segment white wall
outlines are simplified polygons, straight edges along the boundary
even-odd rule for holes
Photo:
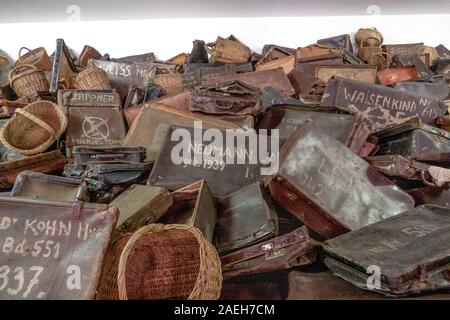
[[[218,35],[227,36],[232,33],[253,49],[259,52],[264,44],[270,43],[293,47],[308,45],[321,38],[346,33],[354,33],[361,27],[376,27],[384,34],[385,44],[423,42],[429,45],[435,46],[441,43],[450,48],[450,39],[448,35],[450,28],[450,13],[442,15],[377,15],[355,16],[275,18],[212,18],[190,19],[164,19],[115,21],[40,23],[0,24],[1,35],[0,48],[6,51],[11,57],[16,58],[20,47],[25,46],[32,48],[44,46],[50,54],[54,50],[56,38],[64,38],[68,46],[79,52],[86,43],[93,46],[103,53],[107,52],[113,57],[144,53],[152,51],[161,59],[167,59],[181,52],[190,52],[193,39],[201,39],[211,43]]]

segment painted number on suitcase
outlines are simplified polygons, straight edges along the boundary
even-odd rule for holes
[[[8,295],[12,296],[16,296],[20,295],[24,298],[27,298],[30,294],[35,285],[39,283],[39,275],[43,272],[44,268],[40,266],[31,266],[27,272],[23,267],[19,266],[12,268],[6,265],[0,266],[0,292],[5,291]],[[39,292],[36,297],[41,298],[46,294],[42,292]]]
[[[421,225],[419,226],[415,226],[402,229],[401,231],[409,235],[411,235],[419,238],[431,233],[438,229],[438,227],[429,225]]]

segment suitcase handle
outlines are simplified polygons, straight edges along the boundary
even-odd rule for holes
[[[93,159],[97,159],[114,158],[125,158],[126,155],[123,153],[120,153],[116,154],[100,154],[92,155],[91,158]]]

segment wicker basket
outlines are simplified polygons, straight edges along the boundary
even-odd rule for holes
[[[25,156],[29,156],[41,153],[47,150],[59,137],[65,131],[67,124],[67,119],[62,109],[57,105],[48,101],[36,101],[23,108],[16,109],[15,113],[0,130],[0,140],[7,149],[14,151]]]
[[[361,28],[356,32],[355,37],[355,41],[358,47],[366,46],[369,47],[376,47],[381,46],[384,40],[382,34],[375,28]]]
[[[153,83],[158,86],[163,90],[164,95],[168,95],[178,93],[182,91],[183,90],[182,81],[182,76],[179,74],[172,73],[168,74],[159,74],[153,77]]]
[[[41,47],[31,50],[25,47],[22,47],[19,52],[19,59],[16,61],[15,66],[28,65],[33,65],[38,69],[42,71],[52,71],[52,62],[45,49],[45,48]],[[24,48],[29,52],[22,56],[21,57],[21,53]]]
[[[429,54],[429,67],[431,67],[433,63],[433,61],[439,58],[439,55],[437,51],[434,47],[422,45],[419,45],[414,48],[413,53],[420,54]]]
[[[143,299],[147,300],[160,299],[177,299],[210,300],[219,298],[222,285],[222,276],[220,259],[214,247],[204,239],[202,234],[198,229],[184,225],[176,225],[150,224],[136,231],[128,241],[121,255],[118,270],[118,282],[119,296],[121,300]]]
[[[81,89],[98,90],[111,89],[111,85],[107,73],[103,69],[94,67],[89,67],[83,71],[78,74],[75,79],[74,84],[75,89]]]
[[[36,67],[32,65],[27,65],[25,64],[14,67],[9,74],[9,81],[11,86],[14,90],[18,97],[29,97],[35,95],[41,91],[49,91],[49,83],[46,77],[44,72],[40,70]]]

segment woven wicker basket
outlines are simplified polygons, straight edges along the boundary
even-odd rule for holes
[[[384,40],[382,34],[375,28],[361,28],[356,32],[355,37],[355,41],[358,47],[366,46],[369,47],[376,47],[381,46]]]
[[[29,156],[41,153],[47,150],[60,136],[65,131],[67,124],[67,119],[62,109],[57,105],[48,101],[36,101],[23,108],[16,109],[15,113],[0,130],[0,140],[7,149],[14,151],[25,156]]]
[[[36,66],[24,64],[15,67],[10,71],[9,76],[9,81],[11,86],[14,90],[18,97],[27,97],[35,95],[41,91],[49,91],[49,83],[46,77],[44,72],[35,67]]]
[[[433,61],[439,58],[439,55],[437,51],[434,47],[422,45],[418,45],[413,49],[413,53],[422,54],[429,54],[430,59],[429,60],[429,66],[431,67],[433,63]]]
[[[162,299],[177,299],[210,300],[219,298],[222,285],[222,276],[220,259],[214,247],[204,239],[202,234],[198,229],[184,225],[176,225],[150,224],[136,231],[128,241],[121,255],[118,268],[118,282],[119,296],[121,300],[143,299],[147,300]]]
[[[89,67],[83,71],[78,74],[75,79],[74,84],[75,89],[85,89],[96,90],[111,89],[111,85],[107,74],[102,68]]]
[[[52,62],[45,49],[45,48],[41,47],[31,50],[25,47],[22,47],[19,52],[19,59],[16,61],[15,66],[26,65],[33,65],[38,69],[42,71],[52,71]],[[21,53],[24,48],[29,52],[22,56],[21,57]]]
[[[168,74],[159,74],[153,77],[153,83],[158,86],[161,87],[164,92],[165,95],[173,94],[181,92],[183,90],[182,83],[182,76],[179,74],[172,73]]]

